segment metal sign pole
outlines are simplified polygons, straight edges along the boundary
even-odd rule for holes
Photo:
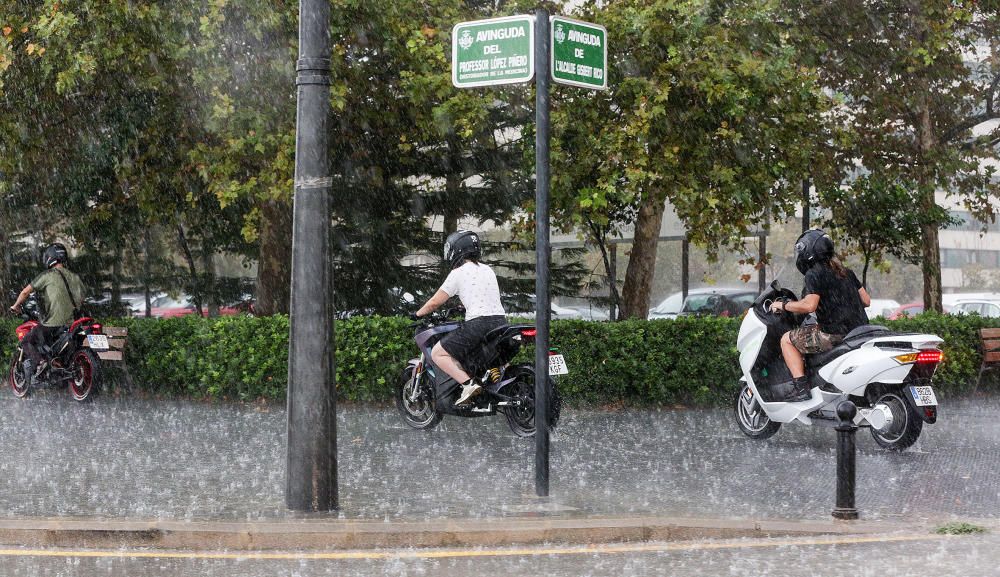
[[[300,44],[297,71],[298,98],[293,229],[287,421],[286,505],[291,510],[326,511],[338,508],[336,434],[335,365],[333,342],[333,308],[330,262],[330,237],[331,181],[329,169],[327,124],[330,78],[329,0],[300,0]]]
[[[550,309],[549,279],[550,249],[549,225],[550,145],[550,48],[549,13],[545,8],[538,8],[535,13],[535,44],[536,114],[536,328],[535,375],[535,481],[536,495],[542,497],[549,495],[549,439],[548,406],[550,397],[548,371]]]

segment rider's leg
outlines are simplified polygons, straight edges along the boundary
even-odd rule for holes
[[[782,337],[780,342],[781,346],[782,356],[793,378],[801,378],[805,376],[805,372],[804,357],[790,340],[790,333],[786,332]]]
[[[47,333],[45,327],[41,325],[36,325],[24,338],[22,342],[22,348],[25,358],[23,365],[27,382],[32,384],[42,365],[44,358],[41,352],[43,346],[45,345]]]
[[[440,368],[457,382],[463,385],[463,389],[459,398],[455,404],[458,405],[464,404],[480,393],[483,387],[474,381],[455,359],[446,351],[440,342],[432,348],[432,359],[436,366]]]
[[[792,383],[792,389],[786,401],[793,402],[797,402],[807,400],[811,398],[810,387],[805,376],[805,370],[804,357],[802,353],[791,340],[791,332],[786,332],[782,337],[780,343],[782,352],[782,356],[793,378]]]
[[[461,366],[443,347],[439,341],[432,349],[432,359],[435,365],[459,383],[465,384],[471,377],[467,374]]]

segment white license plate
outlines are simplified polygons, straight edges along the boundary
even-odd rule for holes
[[[568,367],[563,355],[559,354],[552,355],[549,355],[549,375],[564,375],[569,373]]]
[[[917,406],[936,406],[938,403],[934,392],[931,386],[912,386],[908,388]]]
[[[98,350],[107,350],[110,348],[107,336],[105,335],[87,335],[88,342],[91,349]]]

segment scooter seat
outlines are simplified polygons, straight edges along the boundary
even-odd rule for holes
[[[806,363],[809,368],[818,368],[823,366],[842,355],[858,348],[864,343],[879,336],[884,336],[891,332],[888,328],[878,325],[862,325],[854,329],[847,334],[842,342],[831,350],[821,353],[806,355]]]

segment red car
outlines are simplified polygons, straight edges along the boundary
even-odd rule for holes
[[[903,304],[887,317],[888,320],[896,320],[900,318],[916,316],[924,311],[924,304],[922,300]],[[948,306],[943,306],[944,310],[947,314],[951,307]]]
[[[151,308],[150,313],[153,318],[169,318],[185,316],[196,314],[196,308],[194,303],[190,296],[183,295],[176,299],[168,296],[163,296],[156,299],[151,303]],[[219,314],[223,316],[239,315],[241,311],[236,308],[228,306],[224,306],[219,308]],[[208,311],[207,306],[203,304],[202,312],[202,316],[208,316]]]

